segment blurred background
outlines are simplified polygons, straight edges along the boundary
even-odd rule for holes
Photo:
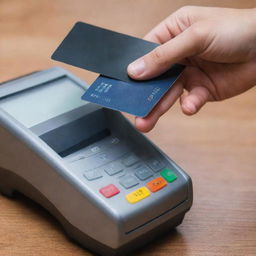
[[[146,135],[152,140],[192,177],[194,185],[194,204],[181,226],[167,236],[157,241],[134,255],[178,255],[228,255],[232,256],[241,255],[256,255],[256,114],[256,87],[242,95],[219,103],[209,103],[196,115],[191,117],[183,116],[178,103],[165,115],[160,120],[154,130]],[[50,60],[51,55],[75,22],[82,21],[123,33],[142,38],[149,30],[174,11],[185,5],[197,5],[242,8],[251,8],[256,7],[256,0],[201,0],[194,1],[182,0],[31,0],[0,0],[0,82],[31,72],[57,66],[62,66],[81,78],[89,84],[96,78],[97,74]],[[69,241],[65,236],[56,222],[42,209],[28,200],[22,198],[15,200],[10,200],[0,196],[0,256],[63,255],[91,255],[90,253]],[[133,117],[127,116],[132,122]]]

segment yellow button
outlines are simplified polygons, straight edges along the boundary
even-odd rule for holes
[[[143,199],[149,196],[150,195],[150,191],[145,187],[142,187],[138,189],[129,194],[126,195],[126,200],[127,198],[128,202],[133,204],[138,202]]]

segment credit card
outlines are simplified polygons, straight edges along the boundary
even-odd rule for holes
[[[136,116],[143,117],[147,116],[153,108],[176,81],[183,70],[184,66],[176,64],[166,73],[164,75],[153,80],[143,81],[138,81],[126,82],[114,79],[101,75],[95,80],[82,97],[83,100],[91,102],[102,106],[108,108],[128,113]]]
[[[85,69],[91,71],[116,79],[129,82],[132,81],[127,74],[127,65],[130,63],[154,49],[158,44],[154,43],[130,36],[81,22],[77,22],[53,54],[52,59]]]

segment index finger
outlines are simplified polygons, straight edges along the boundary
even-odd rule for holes
[[[144,38],[146,40],[161,44],[162,44],[168,41],[176,36],[185,30],[190,24],[189,25],[186,18],[187,16],[189,7],[184,7],[179,9],[178,9],[152,29]],[[180,25],[183,24],[183,26]]]
[[[146,40],[161,44],[165,43],[171,39],[175,37],[181,33],[193,24],[201,19],[204,19],[209,16],[209,13],[213,11],[212,10],[213,8],[194,6],[183,6],[174,12],[151,30],[144,38]]]

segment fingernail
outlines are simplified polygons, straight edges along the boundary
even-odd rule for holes
[[[189,113],[194,114],[196,112],[196,108],[194,104],[189,101],[187,102],[182,105],[183,106],[183,110],[184,109]]]
[[[140,75],[144,73],[145,69],[145,63],[143,59],[141,58],[137,60],[128,65],[128,73],[133,76],[135,77],[139,77]]]

